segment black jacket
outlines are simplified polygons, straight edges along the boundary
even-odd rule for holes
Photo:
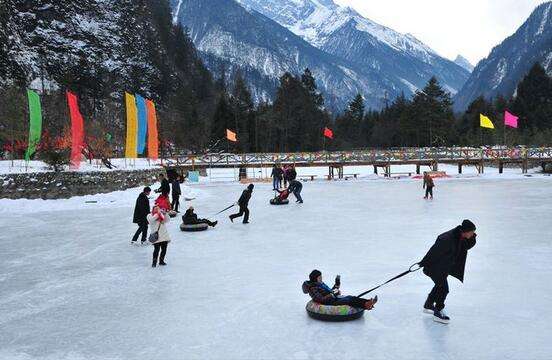
[[[463,282],[467,255],[467,251],[475,246],[476,242],[475,236],[470,239],[461,240],[461,226],[439,235],[435,243],[430,249],[423,259],[420,264],[424,269],[424,273],[432,277],[444,277],[450,275]]]
[[[296,191],[300,192],[301,191],[303,186],[302,183],[296,180],[291,180],[290,183],[288,190],[291,192],[295,192]]]
[[[274,167],[272,170],[271,176],[276,179],[283,179],[283,175],[284,173],[282,169],[278,167]]]
[[[164,178],[161,183],[161,187],[155,192],[165,194],[170,194],[170,185],[169,181],[165,178]]]
[[[198,223],[198,219],[197,214],[196,214],[192,211],[194,210],[188,209],[184,215],[182,217],[183,223],[186,225],[191,225],[196,224]]]
[[[148,197],[142,191],[138,197],[136,201],[135,209],[134,210],[133,223],[139,224],[142,223],[147,223],[147,216],[150,212],[150,206]]]
[[[292,168],[288,170],[288,180],[295,180],[297,177],[297,173],[295,169],[293,168]]]
[[[252,191],[248,189],[244,190],[241,196],[238,201],[239,206],[242,207],[247,207],[252,194]]]

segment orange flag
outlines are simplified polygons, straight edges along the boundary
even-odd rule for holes
[[[233,131],[226,129],[227,134],[226,136],[228,140],[233,142],[237,142],[237,138],[236,133],[232,132]]]
[[[158,143],[159,145],[158,136],[157,119],[155,105],[151,100],[146,100],[148,131],[148,136],[147,140],[148,148],[148,157],[153,160],[157,160],[159,155],[158,152]]]
[[[80,162],[82,155],[82,150],[84,143],[84,129],[83,118],[80,112],[78,104],[77,96],[67,90],[66,95],[70,111],[71,127],[71,169],[78,169],[80,166]]]

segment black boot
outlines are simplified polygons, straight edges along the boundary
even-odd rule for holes
[[[231,216],[229,216],[230,221],[233,223],[234,218]]]
[[[164,261],[160,261],[159,265],[162,266],[166,266],[167,265]]]
[[[157,264],[155,260],[152,262],[152,268],[155,268]]]
[[[433,314],[435,310],[434,302],[430,300],[429,296],[423,306],[423,312],[429,314]]]
[[[447,324],[450,322],[450,318],[442,311],[444,310],[435,310],[434,313],[433,320],[440,323]]]
[[[212,222],[210,225],[211,227],[215,227],[218,223],[218,221],[214,221],[216,222]]]

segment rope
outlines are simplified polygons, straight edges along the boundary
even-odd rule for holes
[[[411,265],[409,269],[406,271],[400,274],[381,284],[373,288],[358,295],[358,297],[361,297],[385,285],[404,276],[417,271],[421,269],[423,267],[419,266],[419,263],[418,263]],[[414,266],[418,266],[419,267],[413,270]]]

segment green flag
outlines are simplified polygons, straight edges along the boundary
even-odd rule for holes
[[[39,95],[35,92],[31,90],[27,90],[29,109],[30,126],[29,131],[29,138],[28,147],[27,151],[25,155],[25,160],[29,161],[31,156],[35,153],[36,147],[40,141],[42,128],[42,117],[40,100]]]

